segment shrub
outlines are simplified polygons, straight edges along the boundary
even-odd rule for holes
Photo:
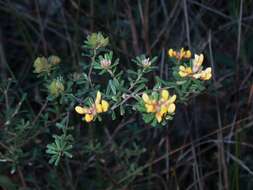
[[[72,157],[71,150],[73,146],[74,139],[70,132],[69,122],[73,119],[69,114],[74,111],[81,117],[79,122],[90,127],[100,127],[95,125],[96,121],[106,123],[112,122],[109,126],[113,126],[113,122],[118,117],[128,118],[132,114],[137,114],[142,115],[143,121],[153,127],[160,127],[170,125],[169,121],[173,119],[176,109],[177,104],[187,104],[192,95],[200,94],[205,88],[204,83],[211,78],[211,67],[204,69],[203,65],[204,59],[204,54],[195,54],[193,59],[191,51],[183,48],[178,51],[171,49],[168,50],[169,64],[172,70],[170,80],[164,80],[157,76],[152,79],[149,73],[155,73],[157,57],[147,57],[143,55],[138,56],[132,60],[133,68],[123,68],[127,72],[122,72],[119,59],[114,57],[113,52],[108,48],[109,40],[100,33],[93,33],[87,37],[84,43],[84,54],[88,61],[82,64],[79,72],[60,74],[60,67],[56,67],[60,62],[60,58],[53,55],[48,58],[42,57],[38,57],[34,63],[34,72],[43,79],[44,86],[48,86],[48,101],[52,103],[51,109],[56,115],[60,115],[61,121],[55,125],[64,133],[61,135],[53,135],[55,141],[47,146],[47,153],[51,155],[50,163],[58,164],[62,156]],[[72,125],[78,126],[76,123]]]

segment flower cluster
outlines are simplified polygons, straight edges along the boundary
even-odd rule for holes
[[[109,107],[109,103],[106,101],[102,99],[101,93],[102,92],[98,91],[96,97],[96,98],[93,104],[89,107],[76,106],[75,109],[75,111],[79,114],[84,115],[84,118],[83,118],[86,122],[90,122],[94,120],[97,115],[104,112],[107,112]]]
[[[51,70],[55,67],[55,65],[59,64],[61,61],[59,57],[54,55],[49,56],[48,58],[44,57],[39,57],[35,60],[33,65],[34,69],[34,73],[43,74],[43,73],[45,74],[49,74]]]
[[[166,90],[162,90],[160,93],[160,98],[152,97],[149,96],[145,93],[143,93],[142,98],[144,102],[147,114],[148,113],[154,113],[157,121],[159,124],[165,116],[169,114],[169,115],[173,115],[175,112],[176,107],[175,105],[176,95],[170,96],[169,92]]]
[[[87,47],[89,49],[97,49],[102,48],[107,46],[109,42],[109,38],[108,37],[104,37],[100,32],[96,33],[93,33],[87,37],[87,41],[85,43],[85,47]]]
[[[195,79],[208,80],[212,77],[212,71],[211,67],[209,67],[204,70],[203,69],[202,65],[204,58],[203,54],[197,55],[196,53],[195,56],[193,60],[192,59],[192,64],[189,68],[189,66],[185,66],[181,65],[179,67],[179,71],[178,73],[180,77],[191,77]]]
[[[169,49],[168,52],[168,56],[171,58],[176,58],[178,60],[186,59],[190,59],[192,55],[191,51],[189,50],[184,50],[184,48],[181,48],[180,51],[176,51],[172,49]]]

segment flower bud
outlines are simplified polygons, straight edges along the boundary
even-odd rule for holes
[[[144,68],[148,68],[151,64],[151,61],[149,61],[149,58],[146,58],[142,60],[142,64]]]
[[[92,34],[88,36],[86,41],[86,45],[88,45],[88,47],[92,49],[96,49],[100,48],[105,47],[107,46],[109,42],[109,38],[105,38],[101,33],[92,33]]]
[[[53,96],[57,97],[64,92],[64,85],[61,79],[55,79],[57,80],[53,80],[49,86],[48,89],[49,89],[49,93]]]
[[[105,69],[108,69],[109,68],[111,64],[111,60],[104,59],[103,58],[100,62],[101,67]]]
[[[50,72],[50,65],[48,63],[47,59],[44,57],[38,57],[34,62],[33,66],[34,68],[34,73],[38,73],[39,74],[45,72],[47,73]]]
[[[48,60],[49,64],[56,65],[60,63],[61,61],[61,60],[58,56],[52,55],[48,58]]]

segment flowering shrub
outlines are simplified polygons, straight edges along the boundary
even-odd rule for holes
[[[147,57],[143,55],[138,56],[132,60],[133,64],[133,68],[125,68],[123,64],[114,55],[112,51],[108,49],[109,39],[105,37],[100,33],[93,33],[87,37],[84,43],[84,50],[85,62],[81,63],[79,71],[65,73],[61,72],[60,58],[56,56],[50,56],[49,58],[41,57],[37,58],[34,63],[34,71],[38,76],[43,78],[45,86],[47,86],[48,94],[48,101],[51,102],[51,106],[61,109],[62,115],[61,122],[57,123],[57,127],[63,132],[62,135],[54,135],[55,142],[48,145],[47,153],[51,155],[50,162],[57,165],[63,155],[72,157],[71,153],[73,138],[69,132],[73,129],[68,124],[79,126],[75,122],[71,121],[76,117],[80,118],[79,123],[82,125],[93,126],[97,121],[108,120],[114,120],[118,117],[127,117],[132,114],[136,113],[142,116],[144,122],[154,127],[158,127],[168,125],[176,113],[176,107],[182,103],[186,104],[191,96],[201,93],[205,88],[204,82],[211,79],[211,67],[203,69],[204,58],[204,54],[195,54],[192,59],[192,52],[183,48],[178,51],[171,49],[168,50],[168,63],[172,70],[169,81],[156,76],[153,84],[150,73],[155,74],[157,67],[157,57]]]

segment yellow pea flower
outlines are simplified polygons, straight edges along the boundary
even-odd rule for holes
[[[160,96],[159,100],[155,100],[151,98],[145,93],[143,93],[142,97],[146,110],[147,113],[154,113],[155,115],[155,117],[158,123],[160,123],[164,117],[168,114],[172,114],[176,111],[175,110],[176,107],[174,103],[176,99],[176,95],[170,96],[169,91],[164,89],[160,91]]]
[[[201,66],[203,62],[204,58],[203,54],[198,55],[196,54],[195,53],[195,57],[192,62],[193,62],[193,68],[192,69],[194,73],[198,72],[201,68]]]
[[[184,48],[181,48],[179,57],[181,58],[179,59],[187,59],[191,58],[191,51],[189,50],[185,51]]]
[[[179,70],[178,74],[182,77],[184,77],[188,76],[192,74],[192,69],[190,67],[186,67],[181,65],[180,67],[179,65]]]
[[[184,50],[184,48],[181,48],[179,52],[178,50],[178,52],[172,49],[169,49],[168,51],[168,55],[169,57],[179,59],[177,60],[187,59],[191,58],[191,54],[192,55],[190,50]]]
[[[169,58],[170,57],[176,57],[176,51],[174,51],[174,50],[170,48],[168,51]]]
[[[206,68],[203,72],[202,70],[200,78],[203,80],[209,80],[212,76],[212,71],[211,67]]]
[[[192,67],[188,67],[182,66],[184,65],[179,66],[179,70],[178,73],[180,77],[191,77],[195,79],[208,80],[212,77],[212,71],[211,67],[206,68],[208,69],[202,70],[202,66],[204,59],[204,55],[202,54],[196,54],[195,53],[194,58],[192,61]]]
[[[146,110],[148,113],[151,113],[156,111],[156,100],[151,100],[149,97],[146,93],[143,93],[142,98],[145,104]]]
[[[191,51],[189,50],[187,50],[184,57],[188,59],[190,59],[192,55]]]
[[[98,91],[96,95],[96,97],[95,101],[91,106],[87,108],[87,107],[76,106],[75,109],[75,110],[78,114],[85,115],[83,118],[86,122],[90,122],[93,121],[96,115],[105,112],[107,112],[109,108],[109,103],[107,101],[103,100],[102,101],[102,96],[100,91]]]
[[[100,113],[108,111],[109,105],[110,104],[106,101],[101,99],[102,98],[101,96],[101,92],[99,91],[98,90],[95,102],[96,108],[97,113]]]

